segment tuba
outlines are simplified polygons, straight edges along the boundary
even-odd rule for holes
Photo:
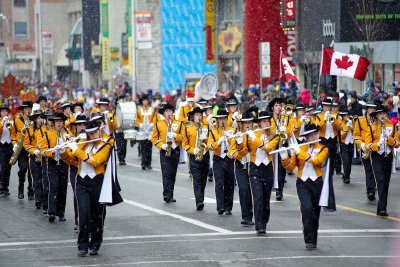
[[[172,140],[168,137],[168,133],[171,133],[172,131],[172,125],[171,120],[169,117],[167,123],[168,127],[167,125],[166,143],[167,143],[166,156],[169,157],[171,156],[172,148]]]
[[[196,139],[195,148],[199,149],[199,151],[195,158],[196,161],[202,161],[203,159],[204,154],[206,146],[202,141],[200,137],[202,133],[202,125],[201,123],[197,126],[197,130]]]
[[[21,152],[23,148],[23,144],[25,137],[26,134],[29,128],[33,126],[33,122],[28,120],[27,120],[22,128],[20,138],[17,143],[16,149],[13,154],[9,162],[10,165],[15,165]]]

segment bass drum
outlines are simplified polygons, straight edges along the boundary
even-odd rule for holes
[[[137,115],[137,111],[136,104],[133,102],[127,102],[123,103],[119,103],[116,108],[116,117],[120,125],[119,129],[122,130],[129,130],[129,129],[133,130],[135,126],[136,117]]]

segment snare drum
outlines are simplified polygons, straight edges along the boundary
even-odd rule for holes
[[[131,129],[129,130],[125,130],[123,131],[124,135],[124,139],[127,140],[136,140],[137,130],[133,130]]]
[[[136,117],[137,113],[136,104],[133,102],[125,102],[123,103],[119,103],[116,108],[116,117],[120,125],[120,130],[124,130],[133,129],[135,125]]]

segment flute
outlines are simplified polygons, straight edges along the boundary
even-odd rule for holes
[[[282,151],[293,149],[293,147],[289,147],[291,146],[287,147],[283,147],[273,151],[269,152],[269,154],[273,154],[278,153]],[[320,142],[322,140],[318,139],[310,142],[304,143],[298,145],[299,147]]]
[[[50,152],[51,152],[63,149],[64,148],[69,144],[75,142],[75,140],[71,141],[70,141],[62,143],[52,148],[45,150],[45,153]],[[103,139],[101,138],[96,138],[96,139],[80,142],[79,141],[78,145],[89,143],[95,142]]]
[[[232,135],[227,137],[227,140],[229,140],[229,139],[238,137],[248,134],[248,131],[245,131],[247,132],[234,134]],[[256,132],[266,130],[272,128],[270,127],[266,127],[258,129],[257,129],[252,132]]]

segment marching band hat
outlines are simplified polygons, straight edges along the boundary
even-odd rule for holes
[[[235,98],[237,97],[232,96],[230,97],[226,100],[226,105],[237,105],[238,103],[237,99]]]
[[[310,112],[316,109],[315,108],[315,107],[308,107],[306,110],[306,112]]]
[[[265,119],[271,119],[272,117],[272,116],[271,112],[267,111],[261,111],[258,116],[257,121],[259,121]]]
[[[55,113],[53,109],[47,109],[43,114],[43,116],[47,117],[51,117],[54,116]]]
[[[48,119],[52,121],[58,120],[62,120],[64,121],[68,118],[62,113],[54,113],[54,116],[51,118]]]
[[[99,112],[94,112],[96,113],[92,113],[89,121],[105,120],[103,114],[102,114]],[[77,118],[78,120],[79,115]]]
[[[32,112],[31,116],[29,116],[29,120],[33,121],[34,120],[38,117],[43,115],[42,111],[40,110],[36,110]]]
[[[139,102],[140,106],[142,104],[143,100],[149,100],[149,96],[146,94],[144,94],[141,98],[140,96]]]
[[[72,124],[77,124],[86,123],[87,121],[87,117],[84,115],[79,115],[75,118],[77,119],[73,122],[70,123]]]
[[[305,109],[305,106],[302,104],[298,104],[295,109],[297,111],[298,110]]]
[[[245,112],[244,112],[240,120],[237,120],[237,122],[250,122],[255,120],[255,119],[251,111],[247,111]]]
[[[188,112],[188,117],[189,117],[197,113],[199,113],[203,114],[204,110],[204,109],[199,108],[201,107],[194,107],[192,111]]]
[[[347,115],[350,113],[346,110],[342,110],[344,111],[340,111],[339,114],[340,115]]]
[[[87,133],[91,133],[97,131],[100,127],[100,122],[96,120],[92,121],[91,119],[90,121],[86,123],[86,127],[85,132]]]
[[[61,106],[62,110],[64,110],[71,107],[71,103],[67,102],[65,104],[64,102]]]
[[[333,101],[332,104],[332,106],[339,106],[339,103],[335,101]]]
[[[311,114],[313,115],[317,115],[323,112],[320,110],[313,110],[315,111]]]
[[[73,112],[76,106],[80,106],[82,109],[83,111],[84,109],[84,103],[80,102],[76,102],[78,103],[71,104],[70,108],[72,112]]]
[[[377,106],[376,110],[370,114],[371,117],[375,117],[378,113],[387,113],[388,111],[387,107],[382,105],[378,105],[380,106]]]
[[[273,106],[277,103],[282,103],[284,102],[283,99],[284,98],[276,97],[274,98],[268,103],[267,110],[272,112],[273,110]]]
[[[214,107],[210,104],[206,104],[203,108],[204,110],[207,109],[212,108]]]
[[[108,105],[110,103],[109,99],[105,98],[101,98],[103,97],[99,98],[96,102],[97,105],[103,105],[101,104],[105,105]]]
[[[44,96],[39,96],[36,102],[38,105],[40,101],[45,100],[43,101],[47,102],[47,98]]]
[[[203,99],[202,99],[196,103],[200,104],[203,105],[203,104],[207,104],[207,100]]]
[[[172,111],[174,111],[174,107],[168,103],[167,103],[161,107],[158,112],[159,112],[159,114],[163,115],[164,111],[168,110],[168,109]]]
[[[18,108],[18,110],[21,110],[26,107],[32,108],[33,104],[33,102],[29,100],[25,101],[23,101],[23,102]]]
[[[220,109],[216,112],[218,113],[213,117],[218,118],[223,118],[228,117],[228,112],[224,109]]]
[[[309,123],[304,126],[304,132],[298,136],[300,137],[304,137],[312,133],[317,132],[319,131],[320,127],[317,125],[313,123]]]
[[[186,95],[186,101],[195,101],[195,93],[193,92],[188,91]]]
[[[332,105],[332,99],[330,98],[324,98],[322,102],[322,105]]]
[[[1,105],[0,106],[0,110],[8,110],[6,111],[10,112],[10,109],[8,105],[7,104],[3,104]]]
[[[368,101],[364,106],[368,108],[372,107],[373,108],[377,108],[378,104],[374,101]]]

